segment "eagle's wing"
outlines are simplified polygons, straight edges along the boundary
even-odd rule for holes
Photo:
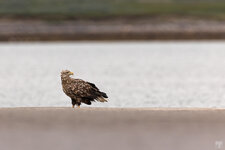
[[[89,82],[85,82],[92,86],[93,89],[94,87],[95,91],[99,92],[102,97],[107,98],[109,97],[106,95],[106,93],[100,91],[95,85],[95,84]]]
[[[80,79],[74,79],[72,82],[72,87],[73,93],[74,93],[76,97],[82,98],[93,99],[97,99],[99,97],[103,97],[101,96],[105,97],[101,94],[103,94],[103,92],[100,92],[98,88],[92,83],[86,82]]]

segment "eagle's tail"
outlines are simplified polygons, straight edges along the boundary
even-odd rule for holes
[[[103,92],[101,92],[101,96],[105,98],[108,98],[107,94]]]
[[[107,102],[107,100],[100,96],[101,97],[97,97],[96,100],[100,102]]]

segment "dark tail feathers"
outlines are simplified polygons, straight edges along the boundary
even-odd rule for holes
[[[101,92],[101,96],[105,98],[107,98],[109,97],[105,94],[107,93]]]

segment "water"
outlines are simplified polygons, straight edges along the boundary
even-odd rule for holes
[[[179,42],[174,41],[170,42],[103,42],[95,43],[91,42],[71,43],[0,43],[0,107],[41,106],[71,106],[70,100],[62,91],[61,86],[60,73],[62,69],[68,69],[74,72],[74,77],[79,78],[95,83],[100,89],[108,94],[109,98],[109,103],[95,103],[91,106],[100,107],[225,107],[225,42],[208,41],[196,42]]]

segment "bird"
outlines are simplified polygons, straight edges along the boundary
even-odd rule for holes
[[[69,97],[71,98],[72,103],[72,107],[73,109],[76,105],[79,109],[82,103],[84,103],[88,105],[90,105],[95,101],[103,102],[107,102],[106,98],[108,98],[107,94],[103,92],[102,92],[97,88],[95,84],[85,81],[81,79],[76,79],[69,77],[72,75],[74,75],[74,73],[68,70],[62,70],[61,75],[61,80],[63,92]]]

